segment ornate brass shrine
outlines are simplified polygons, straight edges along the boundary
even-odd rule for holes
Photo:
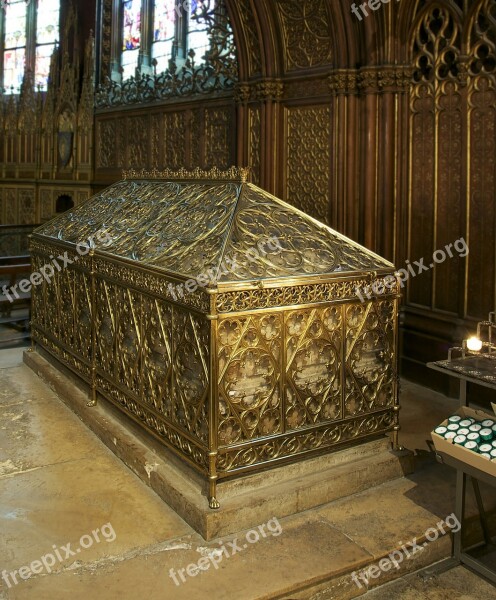
[[[92,404],[101,394],[208,478],[210,508],[217,508],[216,487],[219,480],[355,444],[391,430],[398,432],[397,376],[396,361],[398,292],[397,279],[384,279],[395,271],[392,264],[246,181],[246,171],[233,168],[228,171],[128,172],[125,179],[37,229],[31,239],[33,271],[40,271],[58,257],[59,268],[33,288],[32,331],[34,341],[92,386]],[[378,293],[369,300],[363,289],[375,281]],[[102,235],[112,241],[107,245],[98,244]]]

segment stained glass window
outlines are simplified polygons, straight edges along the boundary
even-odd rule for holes
[[[213,10],[219,3],[215,0],[120,0],[122,9],[120,16],[122,20],[122,36],[121,68],[123,81],[135,75],[136,69],[140,63],[139,56],[143,56],[143,65],[149,68],[148,57],[156,64],[157,74],[167,70],[172,57],[180,68],[190,49],[195,51],[195,62],[197,66],[204,62],[205,55],[211,47],[211,31]],[[142,37],[140,22],[145,16],[150,15],[151,32]]]
[[[141,39],[141,0],[123,0],[123,31],[122,35],[123,43],[123,49],[121,65],[123,69],[123,78],[125,79],[133,75],[138,64],[139,50]]]
[[[60,0],[38,0],[36,36],[36,54],[35,77],[35,85],[41,89],[46,90],[48,81],[51,57],[56,43],[59,39],[59,24]]]
[[[195,54],[195,63],[198,64],[204,61],[203,57],[210,47],[210,41],[207,24],[204,18],[202,18],[202,13],[207,7],[210,11],[214,6],[214,1],[195,0],[191,0],[191,10],[188,33],[188,50],[194,50]]]
[[[177,13],[176,6],[180,6],[180,4],[176,4],[176,0],[155,0],[154,5],[154,22],[152,52],[152,58],[157,61],[157,72],[161,72],[166,70],[168,66],[168,61],[172,55],[172,48],[175,35],[175,26],[177,18]]]
[[[12,0],[4,6],[5,12],[4,27],[5,35],[4,39],[3,72],[3,85],[7,93],[11,93],[13,87],[14,93],[17,93],[21,85],[25,68],[26,40],[26,24],[27,6],[25,0]]]
[[[1,84],[7,93],[19,93],[24,74],[27,69],[34,73],[35,81],[35,89],[46,90],[48,81],[51,57],[59,38],[60,0],[0,0],[0,4],[4,11],[3,26],[3,37],[0,49],[4,57],[0,65],[3,69]]]

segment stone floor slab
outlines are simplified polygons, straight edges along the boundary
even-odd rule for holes
[[[61,404],[57,405],[47,398],[35,398],[24,395],[25,401],[5,406],[0,406],[0,477],[17,472],[29,470],[39,467],[82,458],[89,456],[95,441],[89,432],[82,429],[76,416]]]
[[[0,549],[0,565],[4,568],[10,570],[29,563],[50,551],[54,543],[58,548],[68,543],[76,544],[82,535],[88,534],[105,524],[110,523],[116,537],[112,543],[95,543],[77,557],[87,563],[107,554],[114,554],[180,537],[190,533],[189,527],[131,474],[122,469],[113,457],[96,455],[91,458],[70,461],[5,478],[0,481],[0,530],[2,534]],[[58,570],[62,565],[57,564],[54,570]]]
[[[14,348],[4,349],[0,350],[0,369],[9,369],[15,366],[20,366],[23,361],[23,353],[26,349],[25,345],[18,348]]]
[[[303,581],[318,581],[331,572],[338,573],[346,570],[350,563],[366,562],[370,558],[367,553],[324,521],[310,520],[306,523],[301,520],[296,525],[286,520],[271,523],[273,534],[265,529],[266,538],[257,530],[250,530],[237,535],[236,552],[229,543],[233,538],[225,538],[222,543],[204,543],[198,536],[195,543],[180,544],[148,556],[129,560],[99,563],[97,578],[90,566],[49,577],[39,577],[9,590],[10,597],[21,600],[33,598],[42,599],[69,597],[74,600],[87,600],[89,588],[93,598],[110,598],[160,600],[167,598],[182,600],[213,598],[217,600],[247,600],[282,597]],[[185,569],[215,551],[219,552],[217,559],[218,568],[207,558],[203,566],[206,570],[190,577]],[[226,548],[228,556],[222,555],[222,547]],[[67,596],[58,595],[62,589]],[[169,574],[172,567],[174,578]]]

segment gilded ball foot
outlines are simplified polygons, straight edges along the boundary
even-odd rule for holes
[[[220,504],[216,498],[215,497],[211,497],[210,499],[209,497],[209,508],[214,509],[218,509],[220,508]]]
[[[92,400],[88,401],[86,405],[87,407],[91,407],[96,406],[97,403],[96,400]]]

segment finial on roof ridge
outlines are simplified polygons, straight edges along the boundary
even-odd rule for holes
[[[231,181],[244,183],[248,181],[250,171],[250,167],[242,167],[232,166],[228,169],[224,170],[214,167],[209,170],[197,168],[190,170],[185,168],[181,168],[177,170],[167,168],[162,170],[155,169],[149,170],[143,169],[139,171],[135,169],[124,170],[122,173],[122,179],[151,179],[174,180],[196,180]]]

